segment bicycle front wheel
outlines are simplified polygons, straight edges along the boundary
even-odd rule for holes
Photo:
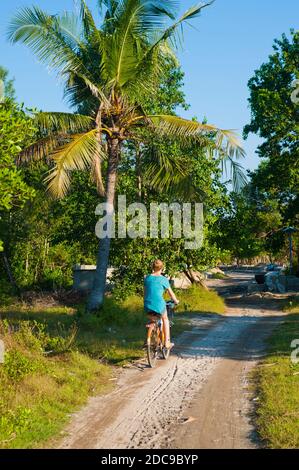
[[[165,345],[162,349],[162,353],[163,359],[167,360],[170,354],[170,349],[165,347]]]

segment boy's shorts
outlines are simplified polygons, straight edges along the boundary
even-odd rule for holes
[[[153,311],[148,311],[146,312],[148,316],[149,315],[156,316],[160,317],[167,313],[167,310],[165,310],[165,311],[161,313]]]

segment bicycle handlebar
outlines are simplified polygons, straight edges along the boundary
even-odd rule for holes
[[[168,300],[167,302],[166,300],[166,305],[171,307],[173,308],[177,306],[179,304],[177,304],[173,301],[172,300]]]

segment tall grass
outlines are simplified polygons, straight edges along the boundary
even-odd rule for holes
[[[46,332],[44,325],[37,322],[21,321],[11,323],[3,319],[0,323],[0,335],[5,345],[5,363],[0,365],[0,448],[28,448],[40,446],[48,439],[61,430],[67,419],[68,414],[84,404],[89,395],[99,393],[107,388],[109,373],[109,368],[72,348],[74,331],[70,331],[70,336],[56,337]]]
[[[258,380],[259,402],[257,413],[258,414],[257,421],[259,432],[267,447],[274,448],[299,448],[299,363],[292,363],[291,356],[292,351],[291,344],[294,339],[299,339],[299,306],[298,299],[289,304],[285,309],[289,314],[283,324],[276,329],[269,340],[269,345],[268,356],[258,369],[257,376]]]
[[[179,306],[177,307],[177,311],[180,312],[205,313],[210,313],[223,314],[225,310],[225,304],[223,299],[213,290],[209,290],[209,291],[197,286],[193,286],[188,289],[177,292],[180,302]]]

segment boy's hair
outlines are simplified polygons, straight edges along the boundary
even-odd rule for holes
[[[159,270],[163,269],[164,265],[162,261],[158,259],[156,259],[152,264],[152,268],[154,272],[161,271]]]

